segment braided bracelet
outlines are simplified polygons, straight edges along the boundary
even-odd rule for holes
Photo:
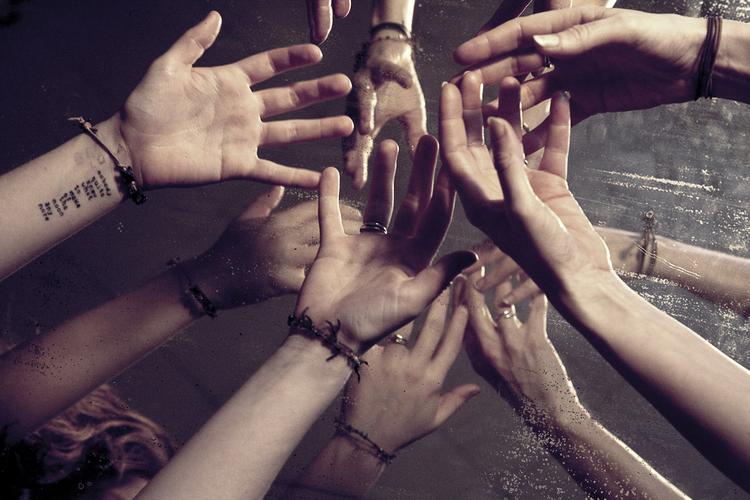
[[[707,30],[706,37],[700,51],[698,61],[698,72],[696,86],[695,99],[712,97],[712,80],[715,62],[718,52],[722,28],[722,18],[717,16],[709,16],[707,19]]]
[[[310,317],[306,314],[307,308],[302,311],[301,316],[290,315],[287,322],[289,326],[303,331],[322,341],[324,345],[330,349],[333,354],[325,361],[329,361],[338,356],[344,356],[357,376],[357,380],[360,381],[360,366],[369,364],[360,358],[352,349],[338,341],[337,334],[341,326],[340,319],[335,326],[331,321],[326,321],[327,332],[317,328]]]
[[[68,118],[68,120],[77,123],[80,127],[98,146],[104,150],[114,163],[116,169],[120,175],[120,181],[125,187],[129,197],[138,205],[142,204],[147,201],[147,197],[137,183],[132,167],[121,163],[111,150],[101,141],[97,134],[97,130],[90,121],[81,116]]]
[[[204,313],[213,319],[217,317],[218,313],[218,309],[213,303],[197,285],[193,283],[189,275],[182,265],[179,264],[179,259],[175,258],[176,259],[170,259],[167,263],[168,267],[177,269],[185,279],[187,283],[185,290],[185,294],[190,298],[190,306],[198,305]]]
[[[334,422],[338,433],[343,434],[351,438],[358,437],[365,441],[371,448],[371,453],[377,457],[381,461],[387,465],[391,463],[396,457],[396,455],[387,452],[370,438],[369,438],[368,434],[353,427],[340,419],[336,418]]]

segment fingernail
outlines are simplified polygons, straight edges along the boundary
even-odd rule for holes
[[[546,35],[534,35],[533,39],[536,44],[543,48],[553,48],[558,46],[560,42],[560,37],[555,34],[550,34]]]
[[[570,100],[571,98],[572,97],[570,92],[566,90],[562,92],[562,94],[566,99]]]
[[[507,295],[500,300],[499,306],[502,307],[510,307],[515,305],[513,298],[512,293]]]

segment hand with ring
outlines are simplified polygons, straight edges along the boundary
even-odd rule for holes
[[[365,431],[377,443],[390,453],[395,452],[437,429],[466,402],[480,392],[476,384],[461,385],[444,393],[443,384],[447,374],[461,350],[461,344],[468,317],[467,308],[462,305],[455,306],[452,312],[448,315],[449,291],[445,290],[433,303],[428,310],[425,321],[415,340],[411,338],[410,331],[413,324],[408,325],[389,338],[384,346],[374,346],[364,357],[369,364],[362,372],[361,383],[351,378],[345,390],[340,419],[356,428]],[[462,289],[465,278],[456,278],[454,286]],[[410,346],[393,339],[409,339]]]
[[[342,225],[338,198],[339,186],[338,172],[334,169],[325,169],[320,189],[319,212],[321,232],[321,247],[300,293],[295,314],[299,316],[304,310],[316,325],[324,326],[327,320],[335,324],[340,321],[339,341],[361,354],[393,331],[411,321],[444,290],[459,272],[476,261],[476,255],[467,251],[450,253],[431,264],[451,221],[455,196],[446,171],[442,171],[433,182],[439,145],[433,136],[424,136],[420,141],[416,152],[408,190],[388,235],[375,233],[346,234]],[[398,148],[394,141],[384,141],[380,146],[375,160],[379,167],[373,179],[363,220],[368,223],[376,222],[385,227],[389,227],[393,209],[393,186]]]
[[[351,7],[351,0],[306,0],[307,4],[309,31],[310,29],[310,42],[320,45],[326,40],[332,29],[334,20],[334,16],[338,18],[344,18],[349,14]]]

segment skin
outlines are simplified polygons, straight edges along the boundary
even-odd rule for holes
[[[594,347],[704,455],[741,487],[749,489],[746,471],[750,465],[750,438],[746,424],[750,419],[750,372],[712,346],[696,333],[651,305],[626,286],[614,272],[606,245],[593,228],[568,188],[566,180],[570,117],[567,97],[560,93],[553,97],[550,116],[550,130],[539,170],[530,170],[523,164],[524,154],[520,139],[520,89],[517,79],[509,78],[501,82],[501,103],[505,102],[504,119],[491,118],[490,129],[493,145],[493,173],[475,162],[466,153],[466,129],[458,119],[462,106],[458,89],[450,84],[443,88],[441,118],[446,160],[470,220],[487,234],[500,249],[514,259],[531,279],[545,292],[560,313],[590,341]]]
[[[100,385],[106,382],[203,316],[203,310],[186,295],[186,278],[179,270],[173,269],[162,274],[142,286],[65,322],[4,354],[0,359],[0,426],[9,425],[9,439],[18,439],[42,425]],[[209,297],[220,311],[299,291],[307,268],[312,264],[318,247],[317,208],[315,203],[305,203],[273,214],[284,190],[276,187],[248,205],[247,209],[232,223],[209,251],[185,264],[187,274]],[[355,210],[345,206],[345,227],[354,233],[362,221]],[[257,267],[272,266],[270,273]],[[302,231],[299,227],[300,221],[308,223]],[[297,246],[299,252],[287,251]],[[269,237],[270,232],[276,233],[274,238]]]
[[[307,430],[333,400],[349,378],[352,370],[343,356],[330,357],[332,351],[320,341],[293,326],[287,340],[278,350],[207,423],[141,493],[138,498],[168,498],[203,497],[219,498],[262,497],[284,462]],[[318,329],[327,328],[327,321],[342,325],[337,331],[337,341],[360,355],[399,326],[410,322],[462,270],[477,259],[473,254],[457,253],[428,268],[433,253],[432,240],[420,227],[431,217],[417,218],[409,203],[398,211],[416,222],[413,239],[397,234],[368,234],[346,235],[339,208],[339,173],[331,167],[322,173],[319,201],[320,249],[299,295],[294,315],[308,314]],[[444,190],[439,188],[432,197],[432,182],[425,213],[439,215],[438,220],[449,221],[453,203],[445,204]],[[433,138],[424,138],[424,142],[434,167],[436,144]],[[404,249],[422,256],[421,266],[407,261]],[[389,247],[401,251],[384,252]]]
[[[243,179],[315,189],[321,176],[318,172],[276,164],[258,157],[259,147],[349,135],[354,125],[344,116],[307,120],[263,121],[274,116],[347,94],[352,86],[343,74],[256,91],[249,88],[282,72],[318,63],[323,55],[314,45],[300,45],[263,52],[224,66],[198,68],[193,66],[218,36],[221,20],[217,12],[211,12],[202,22],[189,30],[165,53],[155,61],[119,111],[109,119],[96,125],[99,139],[112,151],[122,164],[131,165],[139,186],[146,190],[169,186],[183,186],[214,183],[230,179]],[[90,137],[79,135],[61,146],[0,177],[0,197],[12,209],[0,213],[0,278],[5,277],[60,242],[118,206],[126,197],[112,161]]]
[[[430,307],[423,327],[415,340],[411,334],[412,324],[397,331],[406,338],[412,337],[408,346],[389,341],[383,346],[374,346],[364,357],[370,365],[363,372],[361,382],[351,379],[345,388],[340,419],[357,429],[364,430],[373,440],[390,453],[396,452],[436,430],[480,390],[475,384],[462,385],[447,391],[443,390],[444,380],[461,349],[461,343],[468,316],[465,306],[456,307],[446,320],[449,298],[446,290]],[[362,441],[342,433],[337,433],[305,470],[287,496],[291,498],[364,497],[387,468]],[[464,282],[463,277],[454,280],[454,288]]]
[[[465,287],[463,297],[470,311],[470,319],[465,340],[466,350],[474,368],[515,410],[544,446],[565,468],[587,494],[596,498],[688,498],[653,469],[616,437],[603,428],[583,407],[560,359],[546,332],[547,302],[543,295],[536,296],[529,304],[529,316],[526,323],[521,323],[515,315],[507,319],[502,313],[515,310],[501,305],[498,297],[504,296],[512,288],[509,281],[496,286],[491,314],[484,297],[473,285]]]
[[[351,0],[307,0],[308,21],[310,32],[310,38],[311,42],[319,45],[326,41],[333,27],[334,17],[339,18],[346,18],[351,9]]]

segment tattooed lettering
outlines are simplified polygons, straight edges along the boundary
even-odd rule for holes
[[[81,208],[83,200],[89,201],[99,198],[104,198],[112,195],[112,191],[107,180],[99,169],[96,175],[76,185],[70,190],[66,191],[56,198],[38,204],[43,220],[48,221],[54,218],[55,212],[59,217],[63,217],[66,212],[74,207],[75,209]]]

